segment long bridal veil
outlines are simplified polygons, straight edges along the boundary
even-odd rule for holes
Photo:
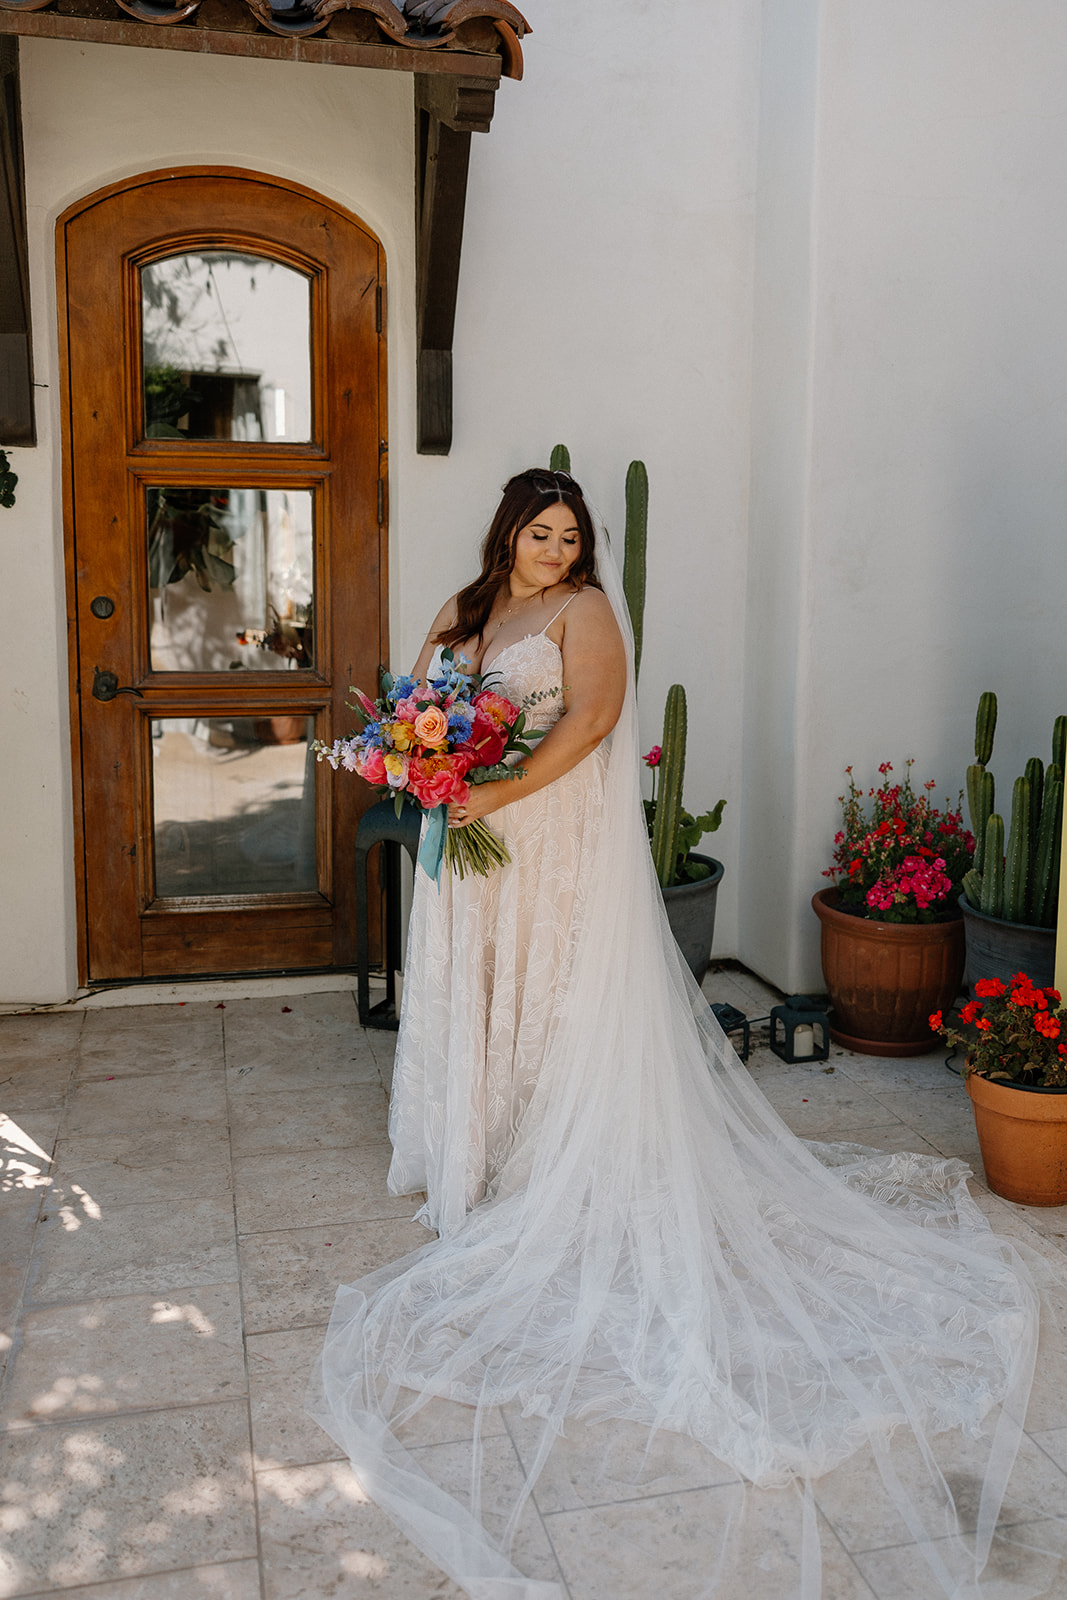
[[[672,1597],[756,1593],[736,1575],[751,1564],[774,1600],[819,1600],[823,1494],[843,1461],[884,1522],[885,1543],[919,1553],[913,1594],[974,1600],[1019,1442],[1036,1352],[1038,1311],[1032,1279],[1009,1243],[993,1235],[968,1195],[961,1162],[799,1142],[751,1082],[678,956],[652,870],[640,804],[637,718],[627,608],[607,544],[599,534],[599,574],[629,648],[629,686],[606,766],[604,816],[568,975],[536,1089],[495,1192],[449,1235],[339,1291],[308,1409],[350,1457],[362,1489],[474,1600],[564,1600],[556,1580],[522,1573],[527,1504],[545,1465],[556,1503],[583,1506],[631,1500],[667,1434],[684,1435],[707,1453],[703,1483],[716,1486],[691,1572],[667,1585]],[[944,1430],[964,1430],[967,1480],[948,1474],[938,1455]],[[509,1467],[496,1448],[500,1422],[510,1430]],[[759,1515],[771,1503],[779,1520],[772,1539]],[[586,1459],[574,1470],[573,1433],[587,1442]]]

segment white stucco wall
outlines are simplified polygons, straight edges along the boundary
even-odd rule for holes
[[[690,690],[689,804],[698,809],[727,794],[726,823],[712,845],[730,869],[720,897],[718,948],[735,949],[741,802],[741,664],[747,504],[751,233],[759,10],[756,0],[684,0],[669,31],[649,0],[575,6],[572,0],[541,0],[532,10],[525,83],[501,86],[492,133],[474,138],[456,341],[456,433],[450,458],[415,455],[412,90],[406,75],[30,40],[21,49],[36,365],[40,396],[38,448],[11,452],[20,481],[16,508],[0,514],[0,553],[10,605],[8,652],[16,688],[0,697],[1,796],[8,825],[0,834],[0,1000],[54,1002],[74,992],[76,976],[60,487],[60,428],[53,256],[55,219],[72,200],[134,172],[193,164],[238,165],[296,180],[350,207],[382,238],[389,272],[391,607],[394,664],[409,664],[438,605],[471,572],[476,544],[505,476],[567,442],[577,477],[621,539],[624,469],[634,455],[648,463],[652,501],[642,697],[648,743],[656,743],[666,685],[680,679]]]
[[[456,337],[456,442],[447,460],[414,454],[411,84],[403,75],[28,41],[22,51],[40,433],[38,449],[11,452],[21,479],[16,510],[0,513],[11,678],[1,700],[0,999],[61,1000],[75,985],[53,254],[54,219],[75,198],[134,171],[198,162],[245,166],[301,181],[352,208],[384,241],[389,280],[393,664],[408,664],[441,597],[465,579],[503,478],[566,441],[577,477],[619,536],[626,462],[641,455],[651,478],[649,580],[641,695],[647,743],[656,742],[666,685],[688,685],[691,735],[686,800],[695,809],[727,795],[726,821],[711,848],[727,862],[716,945],[785,987],[819,987],[817,927],[807,904],[828,856],[846,764],[868,779],[885,758],[953,792],[962,784],[979,690],[998,690],[1002,715],[993,762],[1003,800],[1026,755],[1046,754],[1053,715],[1067,708],[1065,642],[1057,595],[1067,437],[1065,172],[1067,8],[1049,0],[685,0],[666,13],[650,0],[536,0],[524,83],[501,86],[492,133],[474,138]]]
[[[1067,463],[1067,219],[1062,193],[1067,162],[1067,11],[1053,0],[892,0],[771,0],[766,10],[756,322],[752,549],[747,672],[742,957],[787,987],[819,986],[818,936],[806,901],[823,880],[846,765],[871,782],[881,761],[916,757],[916,776],[955,794],[964,782],[979,691],[996,689],[1002,713],[992,763],[1002,807],[1028,754],[1049,758],[1053,715],[1067,710],[1067,638],[1058,594]]]

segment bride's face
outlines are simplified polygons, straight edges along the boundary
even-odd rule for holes
[[[515,538],[512,581],[532,590],[554,586],[564,580],[580,554],[580,531],[572,510],[562,502],[555,502],[539,512],[535,518],[520,529]]]

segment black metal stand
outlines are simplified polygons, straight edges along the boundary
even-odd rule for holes
[[[395,975],[401,959],[401,868],[400,848],[405,846],[416,866],[422,817],[421,809],[406,800],[398,818],[393,803],[387,800],[372,806],[359,822],[355,846],[357,994],[359,1020],[362,1026],[395,1031],[400,1023],[396,1008]],[[386,998],[371,1007],[369,984],[369,939],[368,856],[371,848],[381,844],[381,875],[385,906],[384,957]]]

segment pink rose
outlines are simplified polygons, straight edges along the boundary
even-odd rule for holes
[[[416,716],[414,720],[414,730],[417,740],[424,745],[435,746],[444,744],[447,738],[448,726],[447,716],[439,707],[431,706]]]
[[[394,714],[395,719],[410,723],[414,723],[419,715],[416,702],[412,697],[398,700]]]

